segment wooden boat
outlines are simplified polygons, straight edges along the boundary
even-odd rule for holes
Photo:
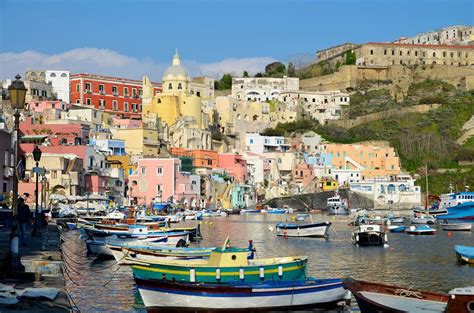
[[[162,260],[163,258],[178,259],[184,259],[188,260],[193,259],[201,259],[209,257],[213,248],[204,250],[205,249],[183,248],[171,248],[149,249],[130,248],[113,246],[107,245],[117,262],[124,264],[137,264],[141,265],[145,262],[152,262]],[[138,262],[131,262],[131,259],[134,259]]]
[[[455,245],[455,250],[458,261],[461,264],[474,264],[474,246]]]
[[[446,220],[442,222],[444,223],[440,223],[442,230],[449,231],[471,231],[472,227],[472,223],[460,223],[448,222],[448,220]]]
[[[320,222],[318,223],[301,224],[283,223],[278,223],[275,228],[277,236],[298,237],[327,237],[329,228],[331,226],[331,222]]]
[[[357,245],[364,246],[377,246],[383,245],[387,243],[387,235],[382,229],[380,225],[360,225],[358,229],[352,233],[352,242]]]
[[[236,312],[249,311],[271,311],[282,310],[287,311],[316,308],[335,308],[338,302],[350,299],[350,293],[344,289],[340,279],[331,279],[319,280],[313,279],[293,281],[267,281],[255,283],[221,284],[211,284],[176,282],[161,280],[145,280],[135,276],[136,284],[147,310],[200,311],[232,311]]]
[[[228,248],[224,246],[223,248],[218,248],[212,251],[208,260],[193,260],[193,262],[189,262],[185,260],[162,260],[141,265],[132,266],[133,275],[141,279],[162,279],[196,283],[226,283],[232,281],[238,281],[245,283],[261,282],[263,280],[268,280],[285,281],[306,279],[305,271],[307,262],[307,256],[295,257],[285,257],[265,259],[248,259],[249,250],[240,248]]]
[[[468,312],[468,305],[472,305],[474,298],[474,287],[458,288],[451,290],[449,294],[440,293],[411,289],[384,284],[350,279],[344,279],[344,287],[352,292],[362,313],[375,313],[380,312],[395,313],[410,312],[419,313],[423,312],[454,313]]]
[[[96,240],[93,238],[86,240],[86,245],[88,253],[98,256],[107,257],[115,257],[114,254],[107,244],[106,240]],[[161,237],[156,237],[144,239],[139,240],[142,242],[146,242],[148,244],[154,243],[158,243],[161,245],[170,244],[174,246],[179,243],[173,242],[168,242],[168,238],[165,236]],[[118,239],[118,237],[114,237],[118,240],[125,242],[133,242],[137,240],[133,238]],[[182,240],[186,243],[186,241]]]
[[[430,227],[427,225],[421,225],[416,227],[414,226],[410,226],[409,228],[405,229],[405,233],[412,235],[435,235],[437,230]]]
[[[388,226],[389,231],[395,233],[401,233],[405,232],[406,226],[404,225],[391,225],[393,226]]]

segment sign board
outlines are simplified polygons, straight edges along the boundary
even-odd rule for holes
[[[43,171],[44,170],[40,167],[33,167],[32,169],[33,173],[41,174]]]

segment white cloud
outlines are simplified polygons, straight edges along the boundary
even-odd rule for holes
[[[27,69],[47,69],[68,70],[74,73],[81,73],[81,72],[114,76],[139,79],[144,75],[148,76],[154,81],[160,81],[163,70],[171,63],[171,58],[162,62],[157,62],[149,58],[139,59],[121,54],[115,51],[107,49],[89,48],[77,48],[62,53],[52,54],[47,54],[34,51],[26,51],[17,53],[11,52],[0,53],[0,79],[12,78],[18,73],[23,76]],[[240,76],[245,69],[250,73],[255,73],[264,70],[265,65],[276,60],[270,57],[256,57],[254,58],[231,58],[212,63],[202,63],[192,60],[184,60],[183,63],[188,69],[191,75],[207,75],[219,77],[224,73],[233,73]]]

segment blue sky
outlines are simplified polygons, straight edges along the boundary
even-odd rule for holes
[[[398,37],[457,24],[473,25],[474,18],[473,1],[462,0],[396,1],[369,0],[365,1],[345,0],[310,1],[306,0],[243,0],[239,1],[209,0],[180,1],[124,0],[64,0],[0,0],[0,78],[11,76],[14,71],[24,72],[27,67],[67,67],[74,72],[81,71],[105,73],[116,75],[140,77],[144,74],[150,75],[153,80],[159,80],[162,70],[170,61],[175,48],[179,49],[181,55],[192,74],[218,74],[224,71],[240,70],[246,66],[251,71],[259,70],[269,61],[276,60],[287,61],[302,55],[313,55],[316,50],[344,42],[390,41]]]

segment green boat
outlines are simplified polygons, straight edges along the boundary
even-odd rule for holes
[[[134,277],[144,280],[166,280],[195,283],[216,283],[243,282],[247,283],[265,281],[263,280],[285,281],[302,280],[306,279],[306,270],[307,256],[293,257],[286,257],[262,259],[248,259],[248,249],[236,248],[231,248],[217,248],[211,252],[209,259],[183,260],[170,259],[165,259],[153,261],[148,261],[132,266]]]

